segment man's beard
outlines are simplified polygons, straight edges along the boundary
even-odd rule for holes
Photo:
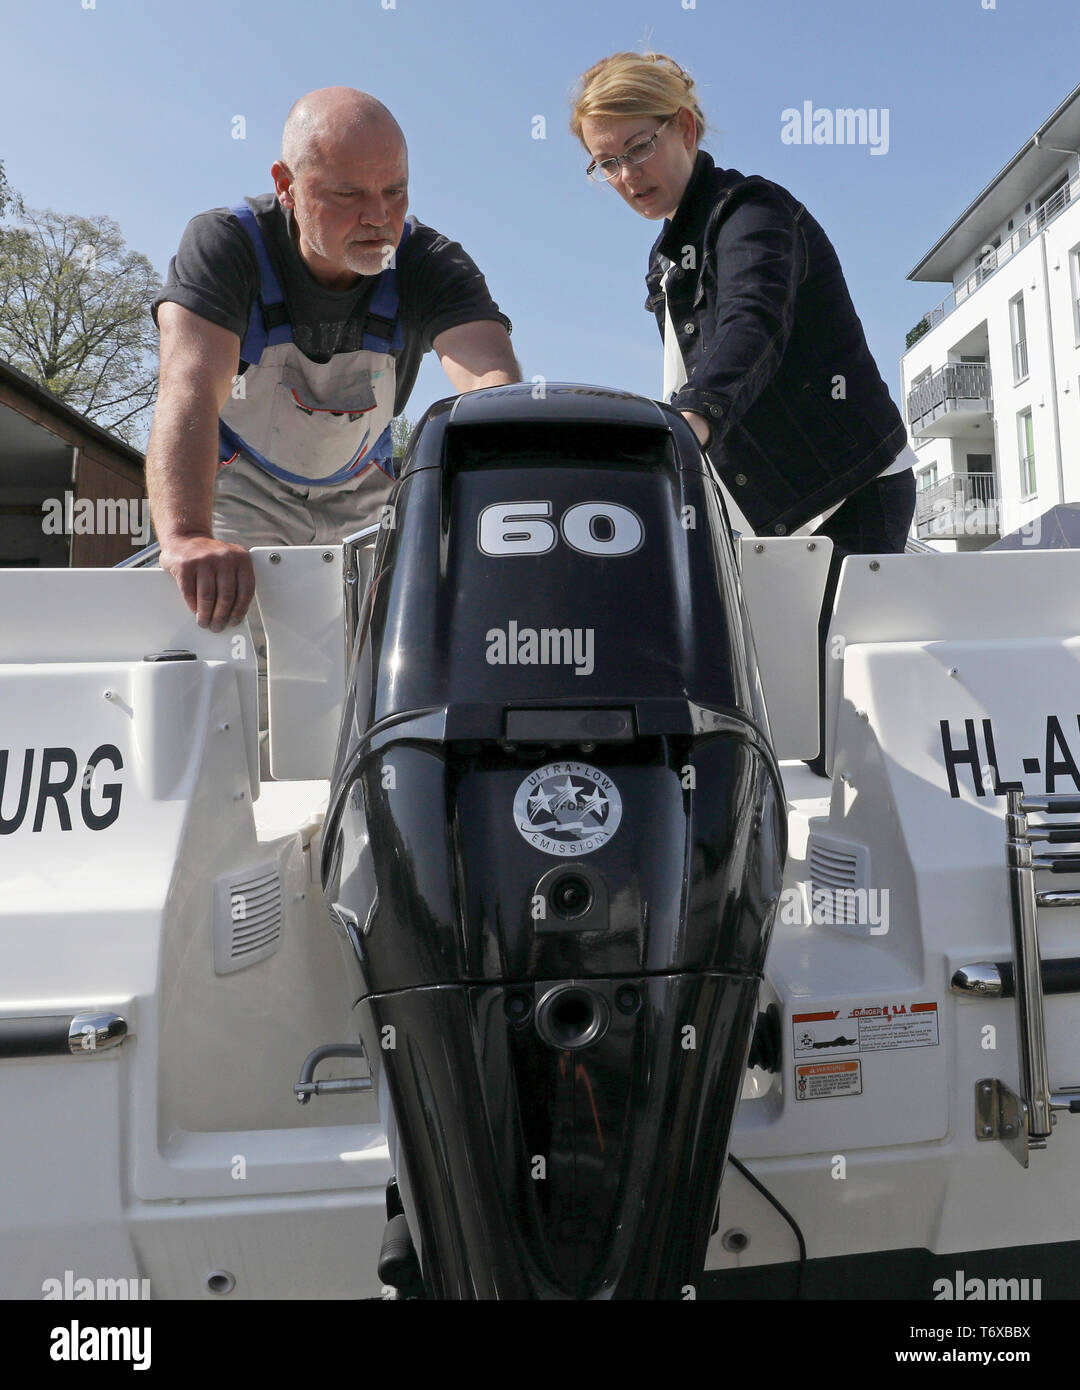
[[[325,243],[312,235],[310,231],[305,233],[305,240],[310,249],[325,262],[331,265],[342,265],[351,273],[369,276],[380,274],[390,264],[394,244],[392,235],[387,235],[364,245],[347,243],[339,254],[340,259],[329,255]],[[295,215],[292,219],[293,240],[299,250],[300,230]]]
[[[366,275],[379,274],[390,262],[390,258],[393,248],[393,242],[389,237],[366,245],[348,245],[344,248],[343,259],[348,268],[355,273]]]

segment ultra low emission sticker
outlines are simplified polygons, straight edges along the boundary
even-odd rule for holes
[[[607,842],[618,828],[622,813],[621,796],[613,780],[600,770],[588,764],[568,761],[550,763],[531,772],[520,784],[515,795],[513,809],[515,824],[527,842],[546,853],[558,856],[576,856],[591,852]]]
[[[846,1057],[825,1063],[824,1057],[840,1054],[881,1052],[939,1045],[938,1005],[935,1001],[911,1004],[883,1003],[852,1008],[793,1015],[792,1020],[797,1099],[813,1099],[862,1093],[861,1063],[858,1059]],[[823,1059],[812,1063],[811,1058]]]

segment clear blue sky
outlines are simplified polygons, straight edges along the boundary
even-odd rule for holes
[[[711,127],[706,146],[720,165],[770,177],[793,191],[832,237],[881,371],[897,398],[905,333],[948,287],[905,280],[915,262],[1078,82],[1080,8],[1070,0],[923,0],[677,0],[392,0],[216,0],[92,0],[3,0],[0,153],[11,183],[31,206],[114,217],[129,245],[147,254],[163,276],[187,219],[199,211],[268,190],[282,123],[292,100],[311,88],[341,83],[372,91],[394,110],[410,141],[410,211],[467,247],[514,326],[514,343],[525,374],[617,385],[651,395],[659,394],[662,352],[655,324],[643,310],[646,255],[659,227],[634,214],[611,189],[590,186],[581,172],[587,159],[566,128],[570,93],[579,74],[602,55],[646,45],[671,54],[695,75]],[[809,100],[816,106],[889,109],[889,153],[874,157],[866,146],[784,145],[780,112]],[[407,412],[411,420],[450,388],[434,356],[427,357]],[[247,139],[232,139],[232,119],[244,116]],[[546,118],[547,139],[533,139],[535,116]]]

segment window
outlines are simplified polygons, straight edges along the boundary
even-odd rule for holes
[[[1009,302],[1012,337],[1014,376],[1014,384],[1018,384],[1028,376],[1028,361],[1026,337],[1026,320],[1022,293]]]
[[[1037,223],[1040,229],[1070,202],[1070,189],[1069,176],[1066,172],[1049,188],[1039,197],[1036,212]]]
[[[920,470],[917,475],[917,482],[918,490],[924,491],[936,485],[938,480],[938,475],[937,464],[933,463],[924,469]]]
[[[1029,409],[1018,414],[1018,423],[1020,472],[1020,497],[1025,499],[1034,496],[1037,492],[1032,411]]]
[[[1077,345],[1080,345],[1080,245],[1070,250],[1070,257],[1072,310],[1074,322],[1074,339]]]
[[[997,255],[1001,243],[1000,236],[995,238],[992,242],[982,247],[976,259],[975,279],[976,285],[980,284],[996,271],[998,262]]]

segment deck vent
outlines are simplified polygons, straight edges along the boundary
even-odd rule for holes
[[[811,921],[820,924],[853,929],[860,935],[868,933],[875,905],[869,898],[870,866],[869,846],[855,842],[842,840],[811,830],[808,849],[808,887]]]
[[[214,921],[214,968],[218,976],[231,973],[269,957],[280,947],[282,928],[282,892],[277,860],[256,866],[242,875],[231,875],[218,879],[215,888]]]

